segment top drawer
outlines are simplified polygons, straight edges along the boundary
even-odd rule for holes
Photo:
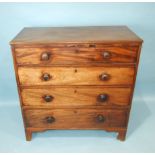
[[[96,48],[94,47],[90,48],[82,47],[73,47],[49,48],[16,48],[15,51],[17,63],[21,65],[59,65],[63,64],[67,65],[80,64],[107,63],[113,63],[111,62],[118,63],[132,63],[136,62],[136,59],[138,47],[127,46],[123,46],[115,47],[106,46],[104,47],[100,47]]]

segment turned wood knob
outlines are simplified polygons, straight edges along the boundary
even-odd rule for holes
[[[104,122],[105,121],[105,117],[103,115],[99,114],[98,116],[97,114],[97,121],[100,122]]]
[[[110,59],[111,57],[111,53],[109,51],[106,51],[102,52],[102,55],[104,59]]]
[[[54,98],[54,97],[50,95],[47,95],[43,96],[43,99],[47,102],[51,102]]]
[[[51,77],[50,74],[46,73],[44,73],[42,77],[43,80],[46,81],[50,80]]]
[[[99,96],[98,94],[97,100],[100,102],[104,102],[108,100],[108,95],[106,94],[100,94]]]
[[[106,81],[110,79],[110,75],[106,73],[104,73],[99,76],[100,80],[105,81]]]
[[[94,44],[89,44],[89,47],[94,47],[95,49],[96,45]]]
[[[55,118],[53,116],[49,116],[45,118],[47,123],[51,123],[55,122]]]
[[[44,61],[48,61],[50,58],[50,54],[47,52],[45,52],[41,54],[41,60]]]

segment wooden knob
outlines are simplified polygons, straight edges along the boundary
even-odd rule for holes
[[[55,122],[55,118],[53,116],[49,116],[45,118],[45,119],[47,123],[51,123]]]
[[[89,47],[94,47],[95,49],[96,45],[94,44],[89,44]]]
[[[104,59],[110,59],[111,57],[111,53],[107,51],[103,51],[105,52],[102,52],[102,55]]]
[[[54,97],[50,95],[47,95],[43,96],[43,99],[47,102],[51,102],[54,98]]]
[[[48,61],[50,58],[50,54],[47,52],[45,52],[41,54],[41,60],[44,61]]]
[[[106,73],[104,73],[99,76],[100,80],[105,81],[106,81],[110,79],[110,75]]]
[[[97,100],[100,102],[104,102],[108,100],[108,95],[106,94],[100,94],[99,96],[98,94]]]
[[[43,80],[45,81],[49,81],[51,77],[50,74],[46,73],[44,73],[42,77]]]
[[[105,117],[103,115],[99,114],[98,116],[97,114],[97,121],[100,122],[104,122],[105,121]]]

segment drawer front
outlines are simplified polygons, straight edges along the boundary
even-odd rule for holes
[[[27,85],[25,86],[32,85],[117,85],[126,84],[128,85],[133,83],[134,68],[132,67],[86,67],[88,68],[80,67],[77,68],[73,67],[33,67],[35,68],[27,67],[19,67],[18,70],[19,80],[21,85]]]
[[[51,65],[62,64],[80,64],[95,63],[114,62],[131,63],[136,62],[137,48],[138,47],[130,47],[126,46],[128,47],[113,47],[93,48],[18,48],[16,49],[16,53],[17,63],[23,65],[30,65],[34,64],[38,65],[38,64],[42,65],[48,64],[46,65],[53,64]]]
[[[69,106],[67,107],[78,106],[89,106],[87,105],[94,106],[111,106],[115,105],[120,106],[125,106],[129,104],[130,96],[131,92],[131,88],[112,88],[92,87],[67,87],[69,88],[61,87],[53,87],[51,88],[39,88],[41,89],[30,88],[22,89],[22,94],[23,104],[26,105],[34,106],[38,105],[41,106],[62,107]]]
[[[57,129],[101,129],[104,127],[125,127],[127,122],[127,111],[123,110],[105,110],[99,109],[101,110],[89,109],[63,109],[43,110],[34,110],[30,109],[32,110],[25,110],[24,113],[26,125],[26,127],[33,127]]]

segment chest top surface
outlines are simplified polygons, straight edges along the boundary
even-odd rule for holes
[[[142,42],[142,39],[140,38],[126,26],[90,26],[86,27],[33,27],[25,28],[9,43],[13,45],[16,44],[28,44],[26,45],[34,44],[38,44],[67,43],[93,43],[91,42],[99,43],[124,42]]]

